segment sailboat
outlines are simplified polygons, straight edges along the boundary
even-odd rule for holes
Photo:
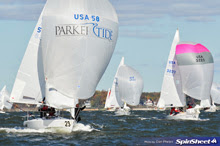
[[[108,111],[114,111],[118,108],[120,108],[120,107],[117,101],[115,94],[115,90],[113,88],[112,91],[109,87],[106,99],[105,106],[104,108]]]
[[[0,113],[6,113],[4,112],[4,108],[5,108],[9,110],[12,108],[12,104],[9,102],[9,98],[10,96],[6,88],[6,86],[4,86],[0,93]]]
[[[211,85],[213,78],[213,72],[214,68],[212,55],[208,49],[204,46],[200,44],[188,42],[180,42],[179,34],[179,30],[177,29],[171,48],[169,57],[167,63],[162,86],[161,95],[157,106],[160,108],[181,107],[186,107],[186,95],[199,100],[204,100],[209,98],[210,94]],[[169,119],[198,120],[200,112],[198,104],[196,107],[189,109],[176,115],[174,114],[166,116]]]
[[[65,0],[67,1],[59,0],[48,0],[42,13],[42,31],[40,43],[38,51],[35,55],[38,55],[37,60],[38,65],[37,68],[38,78],[41,97],[45,97],[46,105],[54,108],[58,110],[66,109],[70,111],[72,118],[68,119],[58,116],[60,115],[50,118],[38,118],[25,121],[24,125],[32,129],[60,128],[71,132],[73,127],[76,123],[75,116],[75,111],[74,111],[79,99],[89,99],[95,92],[96,87],[107,67],[109,63],[116,44],[118,33],[118,18],[115,10],[108,0]],[[44,77],[42,82],[41,77]]]
[[[202,106],[204,107],[208,107],[210,108],[204,111],[206,112],[216,112],[217,108],[215,104],[216,102],[216,104],[220,104],[220,85],[217,83],[213,82],[212,84],[211,91],[211,98],[207,100],[205,100],[207,104],[208,105]],[[201,103],[204,103],[204,100],[202,100]]]
[[[123,108],[120,108],[116,110],[115,114],[118,115],[130,115],[130,107],[127,106],[127,104],[131,106],[136,106],[139,104],[141,95],[144,87],[143,79],[139,73],[131,67],[127,65],[124,64],[124,57],[122,57],[122,59],[118,68],[115,79],[117,79],[118,89],[118,97],[120,100],[123,106]]]
[[[124,64],[124,57],[123,57],[119,65],[117,70],[113,81],[112,88],[108,90],[107,98],[106,99],[105,108],[109,111],[115,111],[123,106],[123,103],[120,97],[119,92],[118,79],[117,75],[118,77],[118,71],[120,67]]]
[[[200,102],[200,108],[205,110],[203,111],[205,112],[216,112],[216,107],[213,101],[211,103],[211,97],[210,99],[202,100]]]

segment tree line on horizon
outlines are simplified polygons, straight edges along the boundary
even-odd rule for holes
[[[108,91],[103,90],[101,91],[96,91],[94,95],[89,99],[88,100],[90,101],[92,109],[93,108],[104,108],[107,95],[107,93]],[[143,92],[140,99],[140,105],[143,105],[145,101],[148,101],[146,100],[150,99],[154,102],[157,102],[158,101],[160,96],[160,92]],[[80,104],[83,105],[86,100],[80,100]]]

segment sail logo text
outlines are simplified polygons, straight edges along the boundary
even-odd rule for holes
[[[38,27],[37,32],[37,33],[41,33],[42,29],[42,27]]]
[[[74,14],[74,19],[77,20],[85,20],[90,21],[90,20],[94,22],[99,22],[100,20],[100,18],[101,17],[92,15],[90,16],[86,14]]]
[[[74,24],[55,26],[55,35],[58,36],[87,36],[89,35],[89,31],[92,29],[93,33],[95,36],[100,38],[110,40],[111,42],[113,35],[113,31],[109,29],[97,26],[99,25],[95,23],[87,23],[85,24],[78,25]],[[92,26],[92,28],[91,28],[88,26]]]
[[[84,36],[88,35],[89,30],[88,26],[84,25],[66,25],[62,26],[55,26],[55,32],[56,36],[69,36],[80,35],[84,35]]]
[[[133,76],[129,78],[129,81],[136,81],[135,77]]]
[[[198,55],[197,57],[196,55],[196,62],[205,62],[205,60],[202,55]]]
[[[169,64],[174,65],[177,63],[174,61],[169,61]]]
[[[98,27],[98,24],[93,24],[93,32],[97,37],[106,39],[111,40],[112,40],[113,31],[112,30],[100,27]]]
[[[171,69],[167,69],[167,73],[169,73],[173,75],[175,75],[176,71]]]

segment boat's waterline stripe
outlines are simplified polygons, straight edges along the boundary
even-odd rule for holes
[[[180,44],[176,46],[176,54],[191,53],[199,53],[206,52],[210,52],[206,47],[200,44],[192,45],[194,44]]]
[[[190,53],[180,54],[176,55],[178,64],[179,66],[184,65],[199,65],[213,63],[213,61],[214,63],[213,58],[210,52],[203,52],[201,53]]]

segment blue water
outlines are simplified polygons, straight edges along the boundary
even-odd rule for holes
[[[132,111],[132,114],[129,116],[115,116],[113,112],[101,111],[82,111],[81,116],[82,120],[80,124],[76,125],[72,133],[61,133],[54,131],[40,130],[36,130],[28,129],[23,127],[23,122],[27,113],[21,112],[17,113],[15,112],[4,114],[0,114],[0,145],[43,145],[103,145],[135,145],[144,140],[154,137],[216,137],[216,136],[220,137],[220,110],[215,113],[207,113],[201,112],[200,116],[201,120],[195,121],[183,121],[167,120],[165,119],[166,111]]]

